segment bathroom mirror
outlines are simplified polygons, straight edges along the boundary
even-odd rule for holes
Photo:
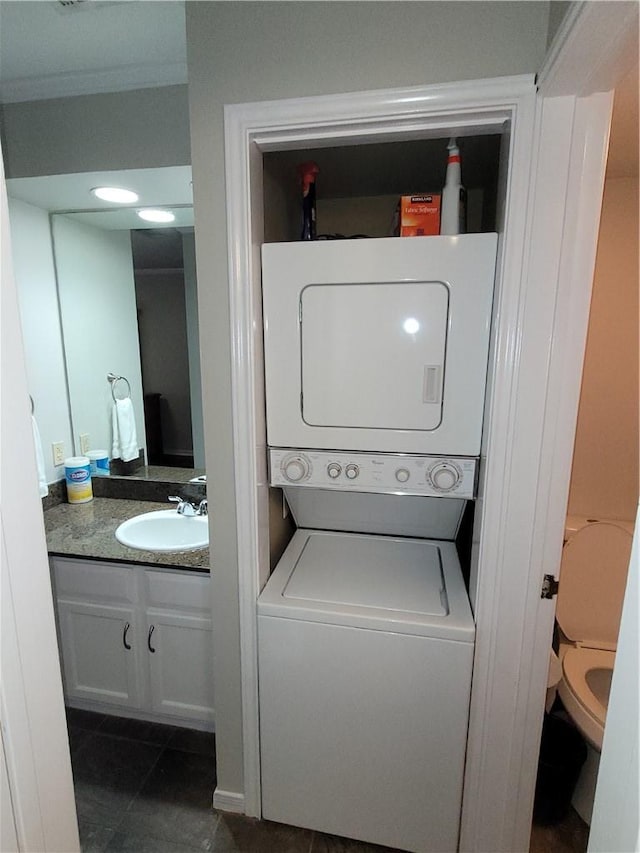
[[[111,415],[115,399],[130,396],[135,414],[138,442],[150,466],[203,469],[202,430],[198,350],[197,291],[192,207],[171,207],[176,218],[170,226],[144,225],[132,209],[100,212],[64,212],[51,216],[52,234],[69,395],[70,412],[76,453],[83,453],[83,440],[93,448],[104,447],[111,453]],[[124,378],[109,382],[109,375]]]
[[[114,396],[131,395],[136,417],[137,445],[149,451],[150,468],[127,475],[180,483],[204,472],[204,461],[191,177],[190,165],[118,172],[98,172],[11,179],[7,182],[13,210],[12,228],[22,246],[19,282],[27,352],[38,419],[46,448],[65,437],[64,455],[105,448],[111,456],[111,418]],[[137,203],[119,206],[98,200],[90,191],[97,186],[132,187],[140,197]],[[144,221],[136,215],[141,208],[169,208],[176,218],[166,226]],[[60,471],[48,462],[48,482],[53,482]],[[107,374],[126,377],[127,382],[109,384]]]

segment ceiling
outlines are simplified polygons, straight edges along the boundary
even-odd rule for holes
[[[185,0],[40,0],[34,3],[23,0],[0,0],[0,102],[14,102],[187,83],[185,12]],[[608,169],[608,177],[638,176],[638,72],[636,67],[617,88]],[[78,209],[82,206],[72,202],[63,206],[69,209]]]
[[[185,15],[184,0],[145,0],[141,2],[114,2],[110,0],[42,0],[33,3],[25,0],[2,0],[0,6],[0,102],[14,102],[179,84],[187,82]]]
[[[86,173],[11,179],[6,181],[9,196],[53,213],[62,213],[87,225],[106,230],[131,230],[134,249],[134,263],[137,268],[180,268],[182,264],[182,250],[181,233],[194,225],[190,165],[162,168]],[[140,198],[138,203],[125,206],[116,206],[98,199],[89,192],[93,187],[105,185],[123,187],[136,191]],[[141,207],[155,207],[170,208],[176,218],[170,225],[164,226],[143,221],[136,214]]]
[[[191,207],[193,202],[190,165],[169,167],[131,170],[95,172],[9,179],[6,182],[8,195],[50,212],[83,212],[86,221],[103,228],[114,229],[123,228],[158,227],[145,225],[135,214],[136,210],[143,207],[177,206],[189,211],[190,221],[180,221],[180,225],[193,225]],[[99,200],[89,191],[96,186],[115,186],[133,190],[139,194],[139,202],[133,205],[119,206]]]

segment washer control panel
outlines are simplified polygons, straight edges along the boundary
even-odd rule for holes
[[[293,485],[329,489],[463,498],[472,499],[475,495],[477,459],[473,457],[445,457],[391,454],[378,454],[269,448],[270,485],[283,487]]]

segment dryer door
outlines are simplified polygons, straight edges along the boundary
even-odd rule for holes
[[[442,394],[449,299],[448,286],[442,282],[309,285],[301,293],[302,417],[305,423],[313,427],[407,430],[435,430],[442,420]]]
[[[263,245],[263,291],[266,394],[268,443],[273,447],[287,447],[470,456],[479,455],[483,413],[497,237],[494,233],[449,237],[425,237],[272,244]]]

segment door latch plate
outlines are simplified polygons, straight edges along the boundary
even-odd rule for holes
[[[545,574],[544,577],[541,592],[541,598],[546,599],[551,599],[557,595],[558,591],[559,583],[552,574]]]

